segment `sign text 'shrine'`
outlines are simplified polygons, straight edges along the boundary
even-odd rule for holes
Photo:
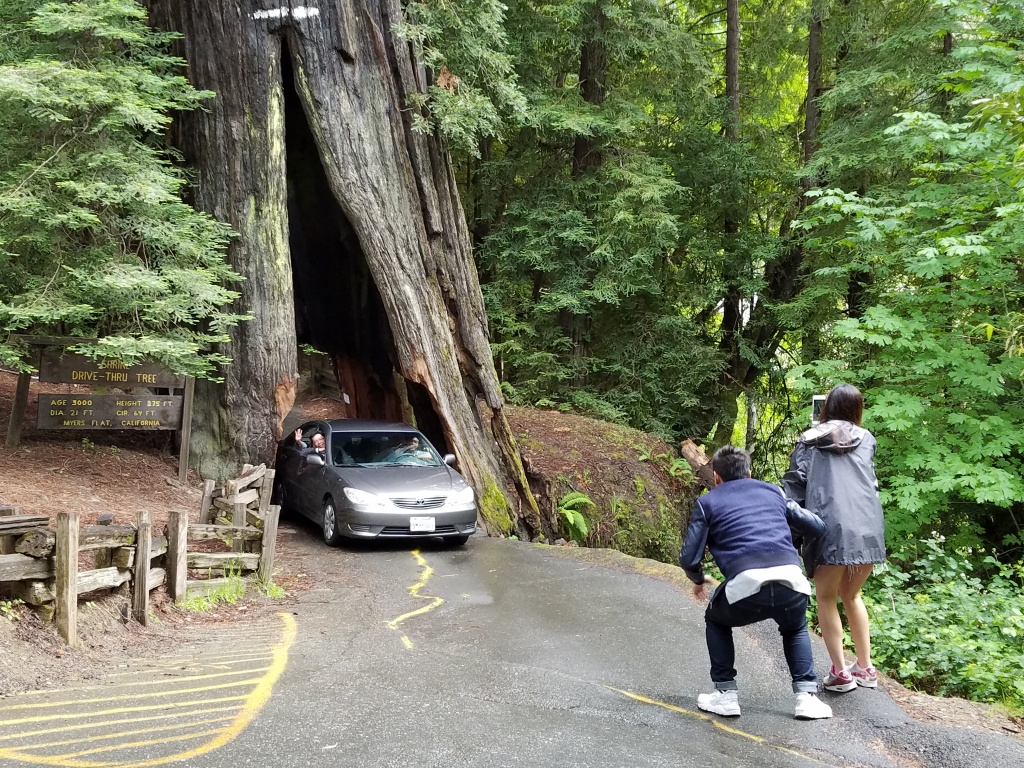
[[[164,387],[171,388],[184,386],[184,377],[172,374],[158,363],[146,363],[130,366],[115,360],[94,361],[84,356],[75,353],[67,352],[60,354],[61,350],[51,348],[44,351],[40,365],[40,380],[45,382],[87,384],[97,386],[109,386],[121,388],[138,387]]]
[[[179,429],[181,424],[183,396],[141,396],[120,394],[90,395],[56,395],[40,394],[38,404],[38,427],[42,429],[153,429],[160,430]]]

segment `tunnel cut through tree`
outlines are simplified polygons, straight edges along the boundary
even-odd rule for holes
[[[309,343],[332,356],[351,416],[414,419],[429,437],[456,454],[462,471],[479,492],[484,522],[489,531],[540,533],[540,520],[505,413],[487,337],[487,322],[467,229],[448,157],[439,138],[413,132],[408,94],[427,91],[428,77],[412,46],[396,34],[402,14],[398,0],[308,0],[304,3],[258,0],[150,0],[152,23],[179,32],[192,83],[216,93],[207,111],[182,116],[174,139],[195,171],[194,203],[234,227],[239,235],[229,250],[231,263],[244,278],[239,306],[254,317],[234,331],[224,350],[233,360],[222,385],[205,383],[198,391],[194,454],[203,475],[222,475],[246,461],[272,461],[275,441],[295,397],[297,342]]]

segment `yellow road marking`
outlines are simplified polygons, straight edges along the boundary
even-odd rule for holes
[[[411,595],[419,599],[430,600],[430,604],[404,614],[388,622],[389,627],[396,630],[402,623],[411,618],[433,610],[445,602],[442,598],[434,596],[420,595],[420,590],[425,587],[427,582],[434,573],[433,569],[422,556],[419,550],[412,550],[412,554],[422,569],[419,580],[407,589]],[[403,634],[402,641],[407,649],[412,649],[414,645],[409,637]]]
[[[727,725],[720,720],[702,712],[690,710],[664,702],[648,698],[638,694],[609,686],[600,686],[609,690],[643,703],[659,707],[711,723],[715,728],[752,741],[756,743],[817,764],[836,768],[833,764],[824,762],[800,752],[783,746],[771,743],[764,738]]]
[[[204,658],[201,662],[195,659],[179,659],[149,666],[142,666],[133,670],[108,674],[106,678],[138,675],[140,671],[152,671],[180,669],[195,666],[202,668],[225,668],[239,664],[244,664],[253,661],[265,661],[273,658],[271,654],[265,654],[257,656],[237,658],[222,661],[212,660],[221,657]],[[46,693],[52,693],[53,689],[43,691],[30,692],[24,695]]]
[[[136,707],[117,708],[87,713],[71,714],[40,715],[5,721],[0,721],[0,726],[18,725],[27,723],[89,718],[110,715],[166,709],[176,707],[194,706],[195,702],[187,701]],[[222,703],[232,701],[244,701],[248,697],[244,695],[205,700],[203,703]],[[0,757],[4,753],[0,752]]]
[[[226,715],[222,717],[180,724],[173,724],[160,727],[113,732],[95,736],[43,743],[34,743],[29,746],[33,749],[41,749],[74,744],[83,744],[115,738],[119,738],[176,729],[189,728],[232,720],[231,716]],[[25,746],[18,746],[9,748],[13,750],[29,748]],[[125,721],[120,721],[115,724],[120,724]],[[28,734],[20,734],[24,737]]]
[[[49,735],[64,732],[87,729],[96,729],[108,726],[142,722],[149,722],[159,720],[183,718],[198,715],[212,714],[218,712],[236,712],[240,706],[229,706],[159,715],[136,718],[129,718],[87,723],[4,735],[0,736],[0,740],[6,740],[44,735]]]
[[[43,693],[63,693],[75,691],[100,690],[115,690],[130,687],[151,686],[179,683],[185,681],[192,681],[269,671],[269,666],[255,669],[247,669],[230,672],[221,672],[203,675],[191,675],[169,676],[159,679],[117,684],[103,684],[55,689],[44,691],[32,691],[21,694],[25,696]],[[132,675],[137,675],[143,670],[136,670]],[[6,709],[0,706],[0,711]]]
[[[61,701],[13,705],[6,707],[0,707],[0,712],[22,709],[40,709],[56,707],[65,707],[114,701],[120,701],[124,699],[140,699],[166,697],[179,694],[194,693],[231,688],[258,683],[262,678],[252,678],[244,680],[222,684],[153,692],[117,695],[108,697],[75,700],[73,699]]]
[[[244,684],[254,685],[249,695],[211,699],[201,702],[205,705],[233,701],[241,702],[233,717],[214,720],[210,723],[231,719],[229,726],[200,732],[104,746],[60,755],[42,755],[29,753],[46,745],[37,744],[0,748],[0,758],[8,758],[28,763],[75,768],[139,768],[162,765],[203,755],[221,747],[235,739],[253,720],[269,699],[274,686],[286,667],[290,648],[296,638],[296,623],[290,614],[280,613],[283,626],[281,638],[271,649],[272,662],[261,677],[241,682],[168,691],[152,695],[171,696],[234,687]],[[151,746],[210,737],[214,737],[198,746],[179,753],[141,760],[83,760],[79,758],[117,750]],[[197,705],[194,701],[187,701],[111,709],[93,713],[39,715],[0,722],[0,726],[56,720],[91,719],[102,716],[137,713],[151,710],[177,708]],[[108,721],[106,725],[207,713],[215,710],[193,710],[189,713],[165,714],[156,717]],[[35,705],[16,705],[6,709],[56,706],[46,702]],[[154,733],[170,730],[167,726],[143,730],[136,733]],[[62,702],[66,705],[105,701],[109,699]],[[181,723],[178,729],[195,727],[205,723]],[[31,732],[35,734],[51,733],[61,729]],[[13,738],[23,738],[30,734],[22,732]],[[145,698],[151,694],[142,694],[130,698]],[[72,730],[81,726],[75,725],[65,729]],[[89,727],[101,725],[93,721]]]
[[[223,733],[227,728],[220,728],[197,733],[151,740],[131,742],[118,745],[112,745],[53,756],[52,760],[67,760],[88,755],[122,749],[133,748],[193,739]]]

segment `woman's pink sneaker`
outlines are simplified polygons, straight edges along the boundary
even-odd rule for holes
[[[823,689],[836,692],[846,692],[854,690],[858,684],[847,669],[838,670],[837,672],[833,664],[823,683]]]
[[[856,662],[849,669],[850,675],[858,686],[869,688],[874,688],[878,686],[877,671],[872,665],[862,669]]]

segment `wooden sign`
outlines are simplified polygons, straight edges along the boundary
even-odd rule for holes
[[[111,429],[134,430],[176,430],[182,427],[183,396],[108,394],[84,394],[62,395],[40,394],[38,401],[38,429]]]
[[[95,361],[82,355],[53,348],[44,349],[41,356],[39,374],[40,381],[55,383],[71,383],[122,388],[137,387],[155,387],[180,388],[185,386],[185,377],[173,374],[160,364],[151,362],[130,366],[115,360]]]

